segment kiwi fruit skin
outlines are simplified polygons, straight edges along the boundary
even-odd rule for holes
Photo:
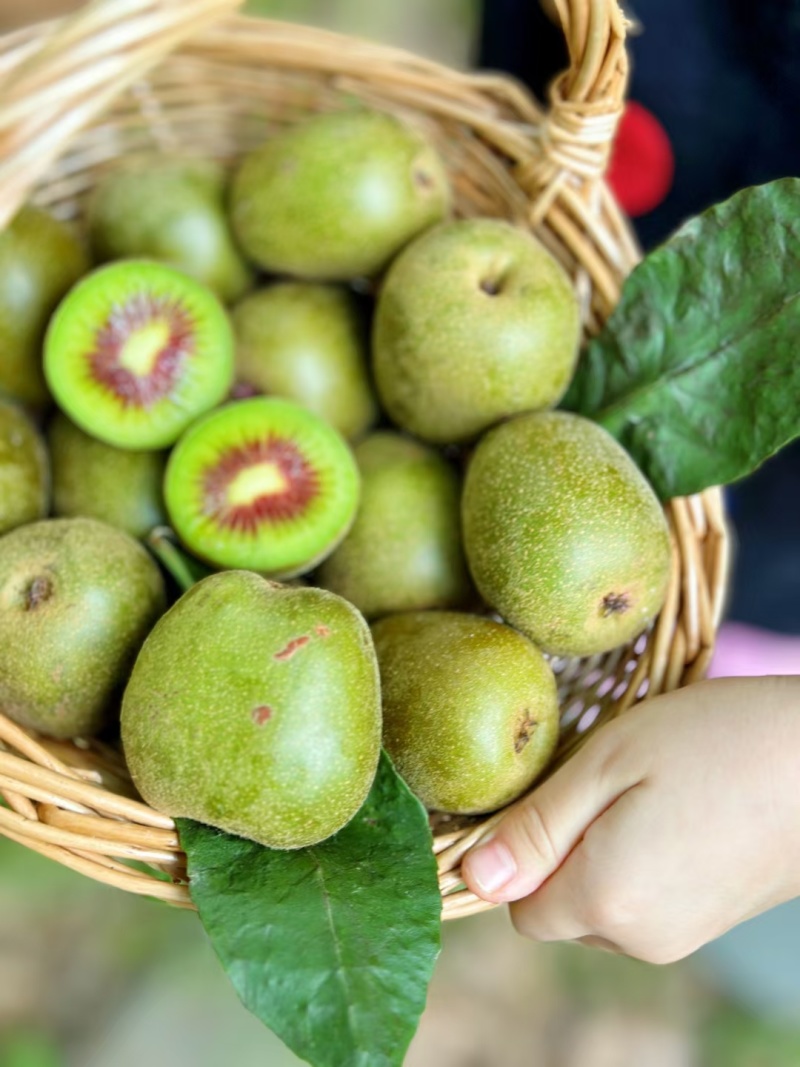
[[[237,380],[261,393],[292,399],[327,421],[347,439],[358,439],[377,418],[377,407],[368,377],[366,331],[361,321],[353,295],[343,288],[313,283],[285,282],[272,285],[248,296],[233,310],[232,317],[237,341],[236,360]]]
[[[22,208],[0,236],[0,393],[34,410],[44,409],[51,400],[42,369],[42,345],[49,318],[62,297],[89,269],[89,259],[85,249],[71,227],[38,208],[27,206]]]
[[[138,539],[144,538],[152,529],[166,522],[166,511],[163,500],[163,482],[166,460],[166,453],[117,449],[86,434],[62,413],[57,413],[48,429],[52,469],[53,511],[56,516],[68,518],[77,517],[93,518],[122,530]]]
[[[245,159],[233,179],[231,198],[232,221],[242,247],[254,262],[270,272],[320,280],[341,280],[377,274],[410,238],[443,218],[449,209],[450,193],[446,171],[435,149],[416,132],[387,113],[362,108],[316,116],[279,133]]]
[[[391,265],[379,294],[373,329],[373,371],[380,401],[393,422],[413,435],[436,444],[459,443],[473,440],[485,429],[516,413],[554,407],[566,391],[577,361],[581,319],[577,298],[568,275],[547,249],[530,234],[502,220],[481,218],[451,221],[436,227],[415,240]]]
[[[251,570],[279,580],[294,578],[315,568],[345,537],[355,519],[360,493],[360,477],[353,453],[340,434],[318,417],[291,401],[275,397],[258,397],[228,404],[199,420],[184,434],[168,460],[164,486],[166,505],[171,524],[188,550],[214,567]],[[244,508],[231,507],[229,493],[234,478],[263,463],[282,470],[290,496],[287,513],[280,510],[286,498],[253,489]],[[295,502],[300,479],[310,495],[299,504]],[[276,442],[281,450],[289,448],[288,459],[276,458],[273,448]],[[229,465],[244,454],[245,460],[232,476]],[[251,521],[251,507],[264,514]],[[278,504],[280,513],[266,514]],[[300,518],[291,514],[292,508],[302,512]]]
[[[160,571],[145,549],[122,531],[88,518],[47,520],[16,529],[0,538],[0,707],[6,715],[22,725],[59,739],[91,735],[112,722],[119,709],[116,701],[145,636],[166,607],[164,586]]]
[[[521,416],[491,430],[479,443],[468,467],[462,501],[464,539],[469,566],[479,592],[502,617],[551,654],[579,657],[608,651],[635,639],[662,608],[671,572],[671,541],[663,509],[649,484],[625,450],[599,424],[567,412],[540,412]]]
[[[148,804],[173,817],[188,817],[279,850],[311,846],[335,833],[356,814],[368,793],[377,769],[381,733],[380,684],[369,628],[354,607],[325,590],[279,586],[249,572],[231,571],[206,578],[183,596],[158,623],[140,653],[124,695],[121,723],[125,756],[136,786]]]
[[[526,791],[551,761],[558,740],[559,714],[556,684],[552,670],[538,649],[521,634],[488,618],[461,613],[435,611],[392,615],[373,624],[372,631],[381,675],[383,699],[383,744],[409,787],[429,809],[459,814],[483,814],[506,805]]]
[[[169,447],[196,418],[225,400],[232,384],[234,368],[234,337],[228,314],[213,293],[197,281],[167,265],[149,260],[120,260],[96,270],[81,280],[59,305],[50,322],[45,339],[45,374],[60,408],[87,433],[115,447],[139,450],[156,450]],[[126,347],[141,339],[141,332],[159,325],[168,331],[165,338],[146,339],[148,369],[125,366]],[[98,380],[102,373],[112,382]],[[104,359],[101,369],[94,365]]]
[[[40,433],[22,409],[11,403],[0,399],[0,535],[18,527],[44,518],[48,511],[50,490],[50,468],[48,454]]]
[[[361,500],[353,527],[338,548],[324,561],[317,575],[318,583],[351,601],[369,619],[396,612],[469,606],[475,598],[462,547],[460,524],[460,478],[453,468],[436,450],[392,432],[383,431],[370,435],[353,450],[363,478]]]
[[[226,178],[224,169],[214,161],[155,157],[109,172],[96,185],[89,202],[87,216],[93,250],[99,260],[146,257],[167,263],[197,279],[215,292],[224,303],[231,303],[241,298],[253,284],[253,274],[236,245],[228,223],[225,204]]]

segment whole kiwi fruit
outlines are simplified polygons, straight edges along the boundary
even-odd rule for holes
[[[71,227],[38,208],[26,205],[0,234],[0,393],[31,408],[41,409],[49,403],[49,394],[42,368],[42,345],[49,318],[64,295],[90,267],[87,253]]]
[[[319,280],[343,280],[377,274],[410,238],[445,217],[451,199],[446,172],[435,148],[417,132],[387,112],[358,108],[318,115],[281,131],[245,158],[235,176],[231,193],[231,209],[234,228],[244,250],[263,270]]]
[[[47,513],[50,490],[50,472],[47,451],[40,433],[22,409],[9,402],[0,400],[0,535],[16,527],[42,519]]]
[[[438,444],[466,442],[503,419],[518,413],[554,407],[567,389],[578,357],[580,318],[577,296],[566,272],[550,252],[529,233],[500,219],[477,218],[452,221],[435,227],[411,243],[391,265],[379,294],[373,333],[373,364],[376,384],[382,404],[394,422],[417,437]]]
[[[154,528],[167,522],[163,496],[163,483],[166,460],[166,453],[118,449],[86,434],[59,411],[48,428],[52,470],[53,509],[55,516],[93,518],[118,528],[136,538],[143,538]]]
[[[355,521],[346,538],[323,563],[317,575],[319,584],[352,601],[367,618],[403,611],[467,606],[474,596],[461,543],[460,514],[461,479],[451,464],[434,449],[390,431],[382,431],[369,436],[353,449],[362,476],[362,494]]]
[[[558,740],[559,714],[554,674],[539,650],[523,635],[488,618],[461,613],[432,611],[389,616],[373,624],[372,631],[381,674],[383,701],[383,744],[401,775],[427,808],[461,814],[476,814],[494,810],[512,801],[529,787],[549,763]]]
[[[664,602],[671,569],[670,536],[663,509],[646,479],[620,444],[601,426],[580,416],[564,412],[543,412],[519,416],[493,429],[481,439],[469,463],[462,501],[464,537],[468,562],[479,592],[502,617],[551,654],[578,657],[604,652],[633,640],[658,613]]]
[[[367,363],[367,332],[353,294],[343,287],[301,282],[275,283],[250,295],[233,310],[232,319],[236,336],[236,391],[244,394],[261,393],[292,399],[327,421],[347,439],[359,438],[377,418],[377,406],[371,388]]]
[[[381,714],[378,670],[369,630],[357,610],[336,595],[320,589],[281,587],[250,572],[230,571],[203,579],[180,599],[158,623],[140,653],[125,692],[122,713],[122,738],[127,762],[140,793],[153,807],[174,817],[188,817],[275,848],[292,849],[312,845],[332,835],[353,817],[366,797],[375,775],[379,755]]]
[[[46,520],[16,529],[0,538],[0,709],[18,723],[57,738],[91,735],[112,721],[118,709],[117,700],[142,641],[166,606],[163,580],[156,564],[143,547],[122,531],[88,518]]]
[[[100,179],[90,197],[87,214],[93,249],[100,260],[147,257],[172,265],[210,288],[227,304],[238,300],[253,284],[253,274],[236,245],[228,221],[225,202],[227,181],[224,169],[212,160],[155,157],[140,160],[109,172]]]

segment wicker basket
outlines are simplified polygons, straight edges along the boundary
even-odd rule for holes
[[[283,124],[357,100],[398,113],[436,140],[451,173],[458,214],[504,217],[531,228],[563,262],[576,284],[587,334],[597,330],[618,300],[621,281],[637,260],[637,244],[602,179],[626,86],[625,23],[616,0],[554,0],[570,47],[570,69],[553,84],[547,111],[506,76],[461,73],[397,50],[303,27],[233,16],[238,0],[94,0],[75,16],[0,39],[0,227],[30,198],[62,217],[79,217],[86,190],[117,158],[160,150],[233,160]],[[184,860],[172,821],[138,801],[118,750],[92,741],[54,742],[21,729],[0,714],[0,792],[9,806],[0,808],[0,833],[97,880],[190,908]],[[559,759],[568,757],[590,729],[647,697],[699,680],[707,669],[722,608],[728,569],[728,542],[721,496],[717,490],[673,502],[666,508],[674,543],[674,568],[666,604],[654,627],[632,646],[581,661],[555,661],[564,717]],[[462,888],[459,869],[462,855],[497,819],[433,819],[445,919],[492,907]]]

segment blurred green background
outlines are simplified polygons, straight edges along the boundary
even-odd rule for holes
[[[96,885],[0,838],[0,1067],[282,1067],[300,1062],[238,1004],[193,915]],[[660,969],[574,946],[536,946],[515,935],[503,909],[445,927],[445,946],[430,993],[428,1008],[407,1060],[408,1067],[796,1067],[800,1062],[800,1031],[771,1012],[769,980],[741,980],[741,951],[737,952],[740,981],[720,982],[725,953]],[[398,44],[463,67],[475,53],[478,0],[251,0],[250,11],[315,24]],[[76,0],[0,0],[0,32],[77,6]],[[760,1013],[724,994],[720,987],[752,993],[754,981],[763,993]]]

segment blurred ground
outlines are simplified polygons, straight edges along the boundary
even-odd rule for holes
[[[0,1067],[287,1067],[300,1062],[238,1004],[194,916],[99,886],[0,839]],[[445,927],[445,947],[430,993],[428,1009],[407,1060],[409,1067],[796,1067],[800,1062],[800,1031],[771,1019],[759,1020],[715,991],[718,981],[696,960],[660,969],[576,947],[531,945],[514,935],[503,910]],[[462,66],[470,61],[477,7],[475,0],[405,0],[402,4],[363,0],[254,0],[250,10],[306,21],[393,42]],[[76,7],[74,0],[0,0],[0,31]],[[768,974],[760,974],[763,1013],[774,1005]],[[717,971],[737,961],[723,950],[716,955]],[[796,955],[787,954],[783,967],[799,966]]]
[[[94,884],[12,844],[0,840],[0,1067],[238,1067],[289,1067],[300,1062],[238,1004],[194,916]],[[429,1005],[407,1060],[408,1067],[795,1067],[800,1061],[800,1035],[775,1023],[759,1023],[720,998],[692,962],[656,968],[577,947],[532,945],[513,934],[503,910],[445,926],[445,946],[430,992]]]

